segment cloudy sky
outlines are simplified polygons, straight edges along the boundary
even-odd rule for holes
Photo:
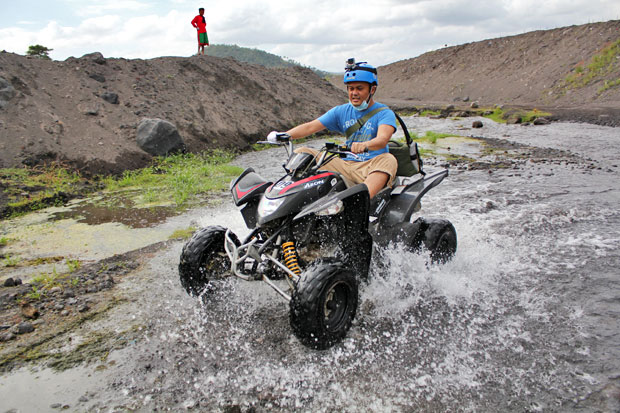
[[[50,55],[56,61],[97,51],[107,57],[148,58],[163,56],[188,56],[195,52],[196,34],[190,23],[200,6],[205,7],[209,40],[216,44],[233,44],[260,49],[293,59],[303,64],[329,71],[342,71],[345,58],[354,57],[379,66],[419,55],[430,50],[501,36],[519,34],[529,31],[620,19],[620,0],[413,0],[197,0],[0,0],[0,49],[24,55],[29,45],[40,44],[53,49]]]

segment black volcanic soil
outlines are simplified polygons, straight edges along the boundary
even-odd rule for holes
[[[160,118],[173,123],[178,129],[189,151],[196,152],[214,148],[245,149],[272,130],[282,130],[315,118],[331,107],[346,101],[346,95],[308,69],[297,67],[282,69],[273,69],[210,56],[164,57],[148,60],[105,59],[99,52],[63,61],[54,61],[0,52],[0,168],[15,167],[57,160],[91,174],[116,173],[145,166],[151,157],[136,144],[136,127],[143,118]],[[112,94],[118,95],[117,103],[108,97]]]

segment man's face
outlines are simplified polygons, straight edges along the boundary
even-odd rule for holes
[[[201,16],[204,15],[204,9],[201,9],[200,8],[199,13]]]
[[[371,87],[369,83],[363,82],[351,82],[347,84],[347,88],[348,96],[350,101],[354,106],[358,106],[368,99],[371,91]]]

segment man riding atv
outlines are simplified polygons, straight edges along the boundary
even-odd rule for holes
[[[385,105],[374,101],[373,97],[378,85],[376,68],[364,62],[357,63],[352,58],[347,61],[345,69],[344,80],[350,102],[333,108],[319,118],[295,127],[286,132],[292,139],[302,138],[326,129],[347,135],[346,145],[356,156],[348,156],[343,159],[335,158],[325,165],[323,169],[340,173],[353,184],[366,183],[371,198],[387,185],[391,185],[396,175],[397,167],[397,159],[388,152],[388,143],[396,128],[395,114]],[[274,142],[281,133],[273,131],[267,136],[268,142]],[[309,148],[300,148],[296,152],[305,152],[316,156],[318,152]]]

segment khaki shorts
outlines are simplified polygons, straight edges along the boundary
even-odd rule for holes
[[[384,153],[366,161],[347,161],[340,158],[334,158],[326,164],[321,167],[321,170],[326,170],[340,173],[341,175],[354,184],[358,184],[364,182],[370,173],[378,172],[382,172],[389,175],[388,186],[391,186],[396,175],[397,167],[397,160],[391,153]],[[301,147],[294,152],[302,152],[311,154],[316,157],[319,152],[311,148]]]

